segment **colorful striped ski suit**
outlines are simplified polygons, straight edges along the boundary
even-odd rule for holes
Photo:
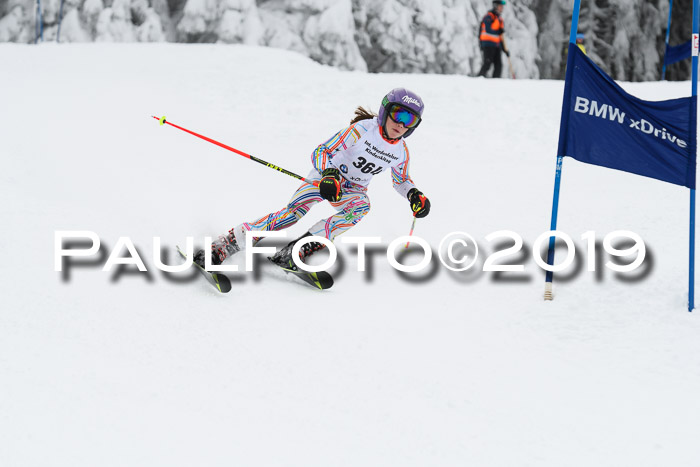
[[[415,187],[408,173],[409,161],[409,151],[403,139],[394,142],[390,142],[384,139],[381,134],[377,117],[355,123],[337,133],[327,141],[316,148],[312,155],[312,164],[319,173],[330,166],[339,169],[345,179],[354,183],[364,186],[368,185],[373,176],[390,169],[392,174],[393,185],[398,193],[405,197],[410,189]]]
[[[320,180],[322,170],[333,166],[341,172],[342,195],[339,201],[329,203],[337,210],[336,214],[313,225],[308,231],[313,235],[325,237],[332,241],[338,236],[357,224],[370,210],[370,203],[367,193],[367,186],[374,175],[391,170],[393,188],[405,198],[409,190],[415,187],[408,174],[409,152],[403,139],[393,142],[385,140],[380,133],[377,117],[355,123],[337,133],[314,150],[311,157],[314,168],[306,178],[310,180]],[[242,248],[245,244],[245,235],[247,231],[274,231],[289,228],[305,216],[313,205],[324,200],[321,196],[317,187],[303,183],[295,192],[285,207],[251,222],[245,222],[232,229],[238,243]]]

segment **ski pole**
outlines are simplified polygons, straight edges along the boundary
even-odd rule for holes
[[[413,233],[415,226],[417,217],[416,216],[414,212],[414,214],[412,224],[409,235],[409,237],[413,235]],[[410,241],[407,241],[405,248],[408,248]]]
[[[507,56],[509,66],[509,70],[511,74],[512,79],[516,79],[512,64],[511,60],[509,56]]]
[[[319,181],[309,180],[285,169],[260,159],[207,137],[167,121],[165,116],[159,118],[155,116],[151,116],[155,119],[159,121],[161,126],[165,124],[169,125],[192,135],[235,153],[285,174],[317,187],[319,185]]]
[[[510,59],[510,53],[506,45],[505,40],[504,34],[501,34],[501,39],[504,51],[507,51],[507,54],[506,54],[508,62],[510,74],[512,79],[516,79],[511,60]]]

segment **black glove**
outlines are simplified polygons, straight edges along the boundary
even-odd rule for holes
[[[505,49],[503,50],[507,57],[510,57],[510,54],[508,50]]]
[[[334,202],[340,200],[342,193],[340,180],[341,178],[339,170],[334,168],[327,168],[322,173],[322,179],[321,179],[318,187],[322,198]]]
[[[427,216],[430,210],[430,202],[417,188],[413,188],[408,192],[407,197],[411,205],[411,208],[414,213],[414,216],[418,218],[422,218]]]

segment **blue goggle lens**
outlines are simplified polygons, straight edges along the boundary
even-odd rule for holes
[[[389,112],[389,116],[394,122],[403,124],[407,128],[415,128],[421,121],[420,117],[406,109],[398,106],[394,106]]]

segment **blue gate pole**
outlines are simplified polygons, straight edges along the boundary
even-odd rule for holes
[[[562,155],[558,155],[556,160],[555,181],[553,199],[551,218],[550,229],[552,231],[556,230],[558,212],[559,196],[561,181],[561,176],[563,157]],[[544,300],[553,300],[552,290],[553,271],[546,271]],[[555,244],[555,237],[549,237],[549,243],[547,260],[547,264],[551,266],[554,262]]]
[[[688,303],[688,311],[692,312],[694,308],[694,277],[695,235],[695,189],[690,189],[690,203],[689,242],[690,246],[689,251],[689,280]]]
[[[690,196],[689,240],[689,280],[688,303],[688,311],[691,312],[694,308],[694,277],[695,243],[695,189],[690,189]],[[693,0],[693,35],[691,44],[692,50],[692,75],[691,84],[693,97],[697,96],[698,62],[698,38],[699,26],[698,22],[699,8],[699,0]],[[697,132],[696,125],[692,125],[691,131],[695,132],[693,148],[695,152],[691,157],[696,157],[697,153]],[[691,122],[697,122],[697,105],[691,105],[691,111],[693,114],[690,119]]]
[[[60,41],[60,33],[62,18],[62,14],[64,2],[64,0],[61,0],[59,14],[58,26],[57,37],[57,43],[61,42]]]
[[[666,55],[668,48],[669,38],[670,34],[671,22],[673,4],[673,0],[670,0],[668,19],[666,36],[665,37],[665,45],[664,58],[662,68],[662,72],[661,81],[665,80],[666,62]]]
[[[39,21],[40,11],[39,0],[36,0],[35,7],[35,44],[39,43],[38,42],[39,34]]]
[[[564,154],[557,155],[555,177],[555,181],[551,219],[550,226],[550,230],[556,230],[558,212],[559,196],[561,180],[562,165]],[[575,0],[571,23],[569,44],[575,44],[577,32],[580,8],[580,0]],[[552,286],[553,276],[553,271],[546,271],[544,300],[553,300]],[[554,264],[555,244],[555,237],[551,236],[549,239],[547,262],[550,266]],[[568,111],[568,104],[567,100],[569,96],[567,92],[567,88],[570,84],[568,79],[565,84],[564,100],[562,112]],[[567,78],[571,76],[572,71],[570,65],[571,56],[569,56],[567,62]]]
[[[35,44],[39,42],[40,38],[43,42],[43,20],[40,0],[36,0],[36,8],[35,13],[36,11],[35,34]]]

